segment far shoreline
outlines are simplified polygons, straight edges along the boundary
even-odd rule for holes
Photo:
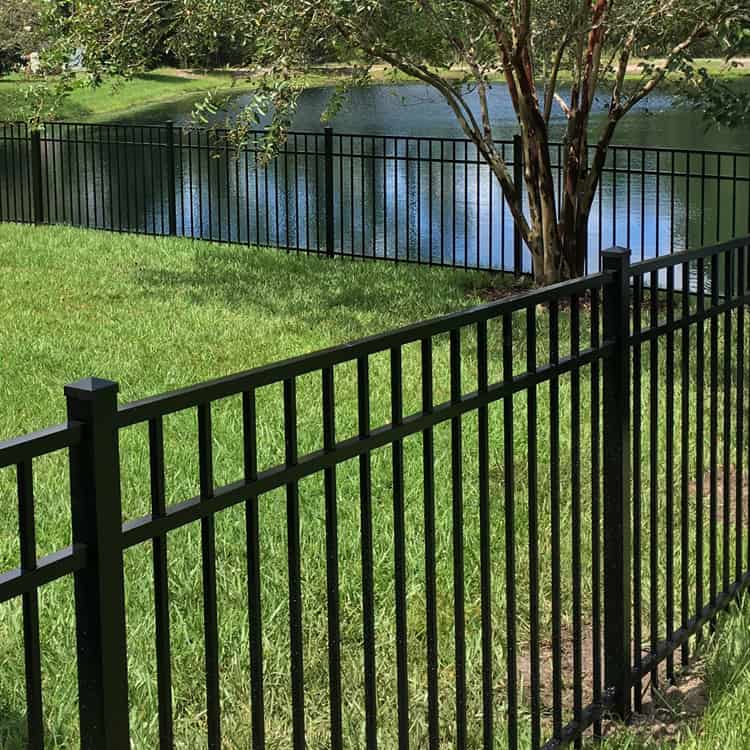
[[[260,72],[241,69],[203,70],[175,68],[159,68],[135,76],[130,80],[113,84],[106,83],[96,88],[82,88],[73,92],[56,111],[54,119],[96,123],[114,122],[122,118],[131,122],[150,111],[197,102],[211,94],[222,96],[237,96],[253,91]],[[0,120],[10,121],[24,119],[25,92],[34,81],[21,75],[0,77]],[[335,85],[352,72],[353,64],[318,65],[299,75],[304,88],[312,89]],[[714,76],[728,82],[750,82],[750,58],[740,58],[735,68],[718,59],[696,59],[695,67],[704,67]],[[383,65],[373,67],[370,85],[408,85],[419,81]],[[629,66],[628,79],[632,81],[639,77],[639,60]],[[465,73],[459,69],[441,71],[449,78],[459,80]],[[564,75],[559,79],[562,86],[570,82],[570,77]],[[490,82],[503,84],[502,76],[493,76]]]

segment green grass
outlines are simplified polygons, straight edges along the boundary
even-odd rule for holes
[[[95,88],[83,86],[77,88],[64,100],[55,113],[56,119],[95,122],[111,121],[124,117],[132,118],[140,112],[184,102],[197,101],[209,92],[241,94],[251,89],[252,85],[226,71],[182,74],[175,69],[163,68],[134,76],[131,80],[105,83]],[[31,85],[28,80],[18,75],[10,77],[0,78],[0,119],[12,120],[24,115],[24,91]]]
[[[716,637],[703,648],[698,660],[699,667],[690,670],[698,676],[685,690],[661,703],[665,708],[659,722],[641,724],[636,732],[626,728],[619,731],[601,745],[604,750],[715,750],[720,747],[726,750],[739,750],[750,747],[750,724],[743,719],[750,705],[750,599],[746,596],[739,608],[734,604],[728,615],[720,620]],[[655,735],[654,729],[660,729],[664,721],[672,726],[673,735],[668,741]],[[690,711],[691,707],[705,703],[705,708],[701,714]],[[696,693],[702,694],[696,703]]]
[[[727,64],[724,60],[717,58],[696,58],[693,62],[695,69],[704,68],[714,77],[728,82],[746,80],[750,75],[750,63],[749,59],[743,59],[738,66]],[[408,83],[416,80],[399,71],[379,65],[373,72],[373,79],[377,82],[385,82]],[[626,81],[633,82],[641,79],[641,71],[638,65],[642,60],[638,58],[633,58],[626,74]],[[441,69],[441,73],[449,78],[461,78],[467,71],[458,66],[450,69]],[[568,70],[561,70],[557,80],[562,85],[569,84],[572,80],[572,73]],[[490,79],[497,82],[504,82],[503,74],[499,72],[491,74]]]
[[[489,277],[442,270],[289,256],[273,251],[57,228],[29,228],[0,225],[0,440],[64,420],[63,384],[91,375],[118,380],[123,402],[314,350],[479,302],[478,289]],[[503,403],[490,405],[490,541],[493,563],[492,614],[498,748],[504,736],[506,594],[505,509],[506,448],[513,455],[518,633],[522,655],[529,637],[528,465],[526,395],[520,392],[513,400],[512,444],[504,445]],[[202,600],[199,527],[192,525],[169,534],[169,551],[176,743],[185,750],[204,747],[205,707],[203,684]],[[226,748],[247,748],[250,743],[248,627],[246,600],[246,556],[243,508],[232,508],[216,516],[222,709]],[[270,748],[290,747],[290,721],[285,497],[282,490],[260,498],[267,733]],[[310,748],[328,746],[325,542],[325,514],[322,476],[300,482],[307,727]],[[337,482],[345,737],[348,748],[362,746],[363,718],[359,477],[356,460],[338,466]],[[372,473],[378,701],[381,747],[396,747],[392,454],[386,447],[372,453]],[[583,368],[581,394],[581,498],[583,531],[580,567],[572,548],[572,376],[560,378],[561,561],[564,634],[571,633],[572,569],[582,572],[584,621],[588,628],[591,609],[591,399],[588,368]],[[404,440],[409,672],[413,747],[425,746],[426,686],[422,442],[417,434]],[[77,745],[72,586],[68,580],[46,586],[41,593],[46,722],[50,748],[68,748]],[[148,544],[126,553],[131,715],[134,748],[155,748],[157,732],[151,558]],[[434,428],[441,738],[446,747],[454,742],[453,551],[451,425]],[[478,747],[481,737],[481,671],[477,419],[473,412],[462,419],[463,528],[470,744]],[[0,748],[21,748],[24,693],[20,602],[0,605]],[[60,454],[35,461],[39,555],[70,543],[66,458]],[[542,637],[548,640],[551,628],[550,387],[538,388],[540,611]],[[196,414],[184,413],[165,418],[167,494],[170,504],[198,494]],[[134,518],[149,511],[147,432],[142,425],[120,435],[124,518]],[[215,480],[221,486],[242,476],[242,419],[238,397],[213,405]],[[258,390],[259,469],[283,463],[284,449],[280,386]],[[302,455],[322,447],[320,378],[310,375],[298,379],[299,450]],[[0,572],[18,565],[14,472],[0,471]],[[336,368],[336,435],[343,440],[357,432],[356,368],[349,364]],[[372,426],[390,422],[389,357],[384,353],[370,357]],[[409,415],[421,409],[421,361],[418,343],[403,351],[404,412]],[[440,335],[434,339],[433,381],[436,404],[450,397],[449,341]],[[461,335],[463,391],[477,388],[476,341],[470,330]],[[489,326],[490,381],[502,379],[502,334],[499,320]],[[513,315],[513,373],[526,368],[525,314]],[[538,362],[547,362],[548,310],[536,308]],[[658,438],[672,432],[679,467],[679,431],[660,408]],[[642,430],[644,503],[649,498],[648,431]],[[570,350],[568,310],[560,315],[562,356]],[[526,693],[522,689],[521,742],[528,744]],[[664,346],[659,354],[659,396],[663,406]],[[582,346],[588,346],[588,313],[582,312]],[[644,560],[648,560],[648,517],[644,511]],[[660,460],[656,480],[665,487],[665,462]],[[643,383],[648,384],[649,356],[643,352]],[[648,415],[648,388],[644,386],[641,414]],[[648,567],[644,565],[643,591],[649,591]],[[662,554],[658,586],[665,591]]]

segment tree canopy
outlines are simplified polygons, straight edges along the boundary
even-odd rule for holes
[[[22,64],[22,56],[39,50],[45,39],[45,28],[43,22],[43,5],[41,0],[0,0],[0,74],[7,73]]]

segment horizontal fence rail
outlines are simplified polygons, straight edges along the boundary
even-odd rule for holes
[[[92,378],[67,386],[68,423],[0,445],[0,497],[17,500],[20,565],[0,575],[0,605],[21,604],[26,720],[28,746],[40,749],[51,732],[68,745],[79,742],[59,728],[58,684],[41,680],[46,657],[76,670],[80,746],[118,748],[233,743],[251,747],[366,746],[557,748],[603,732],[603,722],[640,710],[645,679],[653,692],[689,660],[691,644],[750,584],[747,481],[750,426],[744,394],[748,368],[745,311],[750,299],[750,238],[631,264],[629,250],[603,252],[603,272],[318,352],[118,407],[116,384]],[[70,499],[71,544],[37,560],[35,471],[45,471]],[[39,596],[51,607],[73,599],[75,643],[58,640],[40,617]],[[11,658],[0,677],[0,690],[11,684]],[[54,586],[73,578],[73,592]]]
[[[532,269],[497,181],[471,141],[461,139],[340,134],[327,127],[324,132],[291,132],[278,157],[266,164],[259,162],[261,130],[250,134],[250,144],[235,148],[225,130],[182,129],[169,123],[163,126],[45,123],[41,132],[33,132],[24,124],[0,124],[0,220],[60,224],[155,235],[168,235],[274,247],[293,251],[358,258],[374,258],[471,269],[527,273]],[[589,222],[587,270],[598,270],[600,250],[622,243],[641,260],[750,233],[750,154],[631,146],[611,146]],[[522,152],[518,138],[496,144],[518,182],[522,183]],[[558,196],[562,190],[564,151],[562,143],[550,146]]]

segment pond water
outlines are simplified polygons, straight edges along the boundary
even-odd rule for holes
[[[331,123],[336,130],[347,133],[439,137],[464,137],[453,114],[441,96],[430,87],[420,84],[376,85],[350,92],[344,106]],[[750,151],[750,128],[727,129],[708,125],[700,113],[679,103],[670,94],[657,92],[636,106],[619,125],[615,141],[621,144],[656,147]],[[333,92],[333,87],[319,87],[308,90],[302,95],[293,125],[294,130],[314,131],[321,128],[321,116]],[[497,139],[509,139],[517,132],[517,124],[506,85],[497,84],[492,87],[489,99],[493,125]],[[192,104],[182,103],[139,116],[137,120],[158,123],[171,118],[178,124],[187,125],[191,122]],[[234,97],[226,111],[213,116],[212,124],[221,124],[249,103],[250,95]],[[603,91],[596,99],[591,123],[593,133],[604,122],[608,99]],[[551,121],[551,139],[560,139],[563,133],[565,117],[557,106]],[[477,96],[469,94],[475,112],[479,111]],[[564,99],[568,92],[563,88],[560,92]]]
[[[422,85],[375,86],[353,92],[334,121],[330,183],[326,183],[325,143],[320,117],[333,90],[325,87],[308,90],[302,97],[292,129],[305,134],[291,137],[285,153],[267,167],[257,166],[252,151],[239,154],[209,133],[190,131],[192,105],[185,103],[139,115],[136,121],[161,125],[169,118],[182,127],[170,152],[165,127],[111,126],[51,126],[42,137],[45,218],[49,221],[135,232],[168,233],[170,198],[174,194],[176,234],[226,241],[321,251],[332,245],[336,254],[385,257],[500,270],[513,269],[514,242],[513,223],[490,169],[464,141],[451,111],[437,93]],[[618,243],[630,246],[635,260],[750,233],[750,130],[707,127],[700,114],[680,106],[670,95],[659,94],[640,104],[622,122],[592,214],[589,229],[588,269],[598,267],[598,250]],[[0,219],[30,218],[29,154],[25,137],[0,129]],[[517,128],[505,86],[492,88],[491,107],[497,139],[511,139]],[[598,98],[591,128],[595,131],[605,116],[605,96]],[[565,119],[557,112],[552,123],[552,139],[560,139]],[[229,119],[249,101],[241,95],[230,102]],[[228,116],[218,113],[211,124],[221,126]],[[170,189],[170,153],[175,161],[173,184]],[[530,270],[528,253],[522,253],[523,270]],[[505,158],[512,159],[512,147],[504,145]],[[326,189],[333,197],[327,208]]]

